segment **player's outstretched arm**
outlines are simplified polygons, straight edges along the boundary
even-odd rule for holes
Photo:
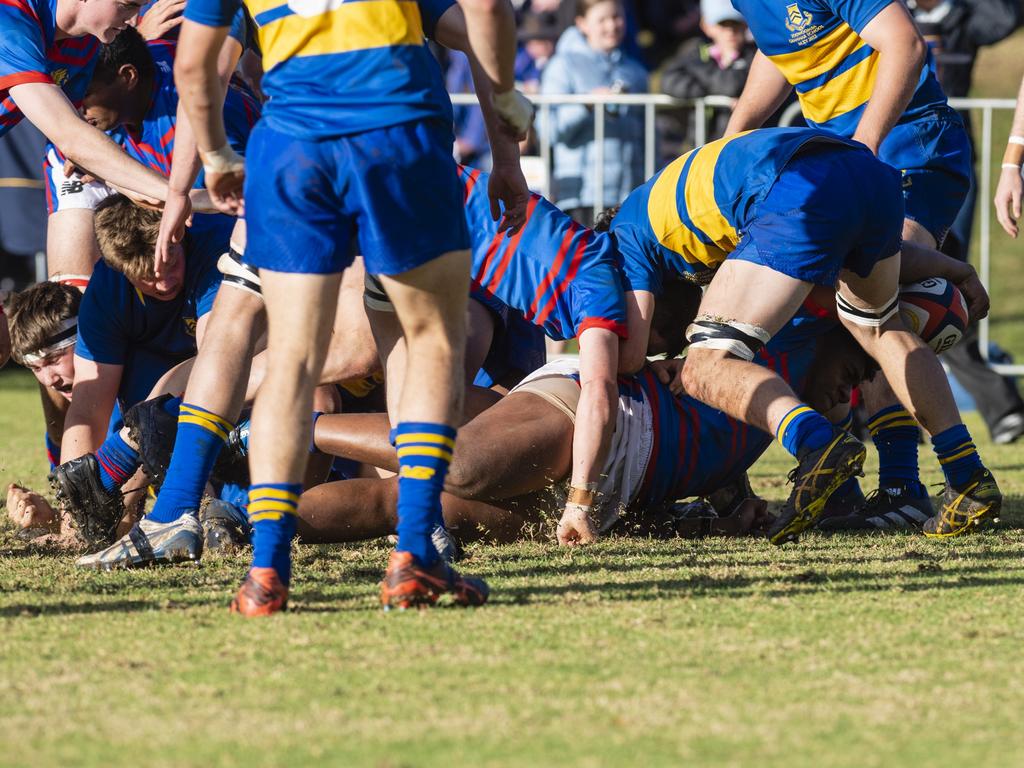
[[[556,532],[559,545],[587,544],[597,539],[597,532],[592,521],[598,483],[610,445],[618,401],[617,376],[619,336],[604,328],[587,328],[579,337],[581,393],[577,408],[573,439],[572,471],[570,485],[570,496]]]
[[[777,67],[759,50],[754,56],[745,86],[736,103],[726,129],[725,136],[761,127],[764,123],[782,104],[792,91],[792,87],[786,80]]]
[[[880,145],[907,106],[917,87],[921,69],[927,54],[927,47],[903,2],[891,2],[861,30],[860,37],[879,54],[874,88],[853,138],[865,144],[876,154]]]
[[[65,419],[65,425],[61,448],[61,464],[88,453],[96,451],[103,442],[122,376],[124,366],[99,363],[76,355],[74,359],[75,379],[72,390],[72,401]]]
[[[169,259],[169,246],[182,240],[193,211],[189,195],[202,167],[195,138],[184,104],[180,99],[177,105],[174,152],[168,186],[168,193],[157,238],[154,266],[155,277],[160,277]],[[227,35],[218,59],[218,72],[221,84],[225,91],[242,52],[242,46],[233,38]]]
[[[10,95],[25,116],[56,145],[58,149],[78,166],[100,177],[109,183],[147,202],[160,204],[166,197],[166,183],[162,176],[132,159],[105,134],[82,119],[61,89],[53,84],[30,82],[11,87]]]
[[[517,231],[525,220],[526,207],[529,200],[529,190],[521,169],[520,161],[519,140],[506,128],[493,103],[494,88],[492,82],[476,55],[470,43],[464,13],[458,4],[450,7],[441,17],[436,26],[434,36],[436,41],[447,48],[460,51],[466,55],[469,61],[475,90],[481,107],[492,155],[492,167],[488,183],[488,193],[491,203],[491,214],[495,221],[503,214],[499,204],[504,207],[503,217],[498,231]]]
[[[244,159],[233,150],[228,142],[222,114],[225,92],[219,75],[218,64],[224,41],[228,33],[229,26],[207,26],[186,18],[182,25],[175,67],[175,78],[180,100],[184,105],[206,175],[206,185],[214,202],[222,212],[241,216],[244,212],[243,184],[244,180]]]
[[[1022,179],[1022,164],[1024,164],[1024,78],[1019,88],[1010,134],[1002,163],[1002,167],[994,200],[997,218],[1001,226],[1011,237],[1016,238],[1019,232],[1018,223],[1021,217],[1022,201],[1024,194],[1024,179]]]

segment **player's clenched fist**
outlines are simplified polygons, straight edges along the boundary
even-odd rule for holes
[[[590,516],[593,509],[591,506],[571,502],[567,502],[562,517],[557,527],[556,532],[558,543],[563,546],[570,546],[592,543],[597,540],[598,534]]]
[[[244,196],[243,192],[245,173],[244,158],[235,152],[228,143],[219,149],[207,152],[200,150],[205,174],[205,182],[213,203],[222,212],[236,216],[244,216]]]

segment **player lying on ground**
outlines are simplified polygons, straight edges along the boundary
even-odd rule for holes
[[[665,274],[686,275],[709,283],[698,318],[688,331],[691,349],[681,375],[686,389],[700,399],[775,435],[798,462],[793,491],[769,538],[777,545],[794,539],[820,515],[833,491],[859,471],[866,453],[863,444],[806,405],[774,373],[750,364],[751,356],[778,331],[816,285],[836,289],[840,320],[864,349],[878,362],[906,409],[928,430],[948,483],[941,511],[924,526],[927,535],[955,536],[999,514],[1001,495],[962,422],[936,355],[904,327],[898,315],[898,284],[932,276],[934,265],[919,273],[921,248],[900,256],[903,201],[899,175],[859,145],[815,129],[764,129],[713,142],[676,160],[629,196],[611,224],[624,264],[630,320],[629,360],[637,359],[634,345],[644,338],[645,317]]]
[[[592,525],[600,532],[639,530],[644,536],[668,525],[669,532],[680,531],[669,509],[680,498],[706,495],[736,482],[771,442],[772,438],[686,395],[674,396],[650,367],[638,374],[619,379],[615,432],[592,509]],[[563,502],[572,466],[573,425],[581,393],[577,366],[569,360],[551,363],[526,379],[512,393],[463,427],[443,498],[445,513],[454,534],[461,540],[486,539],[509,542],[548,517]],[[809,370],[814,370],[818,392],[808,400],[823,405],[849,397],[849,388],[873,372],[875,365],[840,328],[821,336],[833,323],[806,316],[784,329],[757,357],[758,363],[778,372],[799,389]],[[382,536],[394,530],[394,479],[378,480],[349,480],[319,486],[303,495],[300,505],[300,535],[306,541],[348,541]],[[320,448],[394,470],[394,462],[387,449],[387,424],[377,416],[336,416],[319,419],[315,439]],[[683,533],[699,532],[699,524],[683,521]]]

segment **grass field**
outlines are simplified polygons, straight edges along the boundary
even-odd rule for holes
[[[490,579],[494,600],[485,609],[384,615],[376,608],[376,584],[388,555],[385,545],[297,548],[297,576],[290,614],[260,622],[229,617],[225,607],[248,563],[244,557],[207,559],[202,564],[107,575],[79,572],[69,557],[33,550],[0,523],[0,766],[95,765],[253,766],[319,763],[348,766],[887,766],[1023,765],[1024,582],[1024,447],[997,447],[980,444],[1009,501],[996,530],[953,542],[935,543],[916,536],[808,536],[798,545],[775,550],[762,540],[651,541],[614,539],[578,552],[543,543],[472,548],[464,569]],[[40,410],[32,380],[22,372],[0,372],[0,481],[44,485]],[[994,337],[1024,361],[1022,247],[994,229]],[[978,70],[978,96],[1012,96],[1023,67],[1020,36],[986,53]],[[784,499],[789,459],[775,448],[752,472],[755,488],[774,502]],[[1010,117],[997,114],[996,164]],[[939,481],[926,448],[921,450],[928,483]],[[977,437],[985,432],[976,420],[968,420]]]

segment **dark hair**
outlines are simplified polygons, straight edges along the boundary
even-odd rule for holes
[[[601,211],[596,218],[593,228],[594,231],[601,232],[609,232],[612,221],[619,211],[622,205],[616,205]]]
[[[122,30],[111,43],[101,46],[93,76],[93,82],[105,86],[115,80],[122,66],[130,65],[135,68],[141,81],[152,80],[155,76],[155,64],[146,42],[134,27],[129,26]]]
[[[7,309],[13,357],[20,362],[26,354],[33,353],[47,345],[47,340],[56,333],[61,322],[77,316],[82,296],[82,292],[70,286],[53,282],[42,282],[11,296]]]
[[[678,356],[686,345],[685,331],[696,316],[702,297],[702,292],[697,284],[681,279],[666,280],[661,294],[656,299],[652,321],[652,328],[664,341],[666,346],[665,357],[670,358]]]

